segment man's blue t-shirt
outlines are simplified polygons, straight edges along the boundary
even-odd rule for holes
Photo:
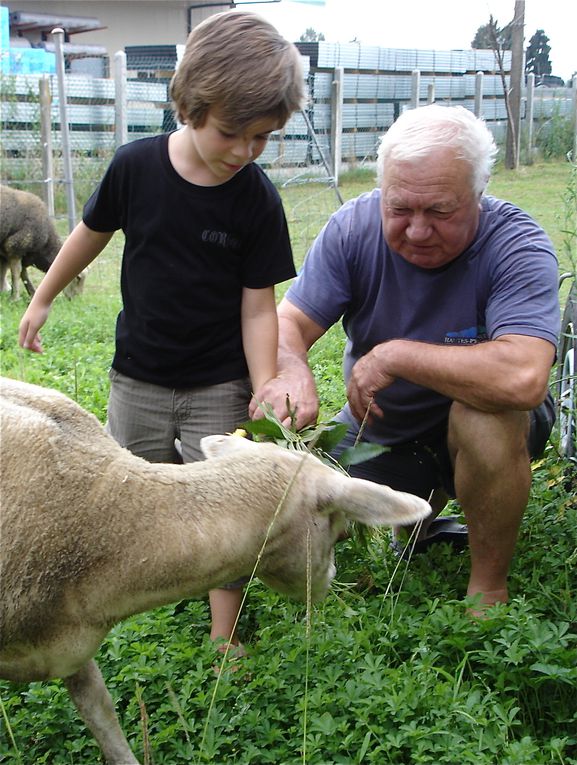
[[[449,264],[437,269],[424,269],[413,265],[387,246],[381,229],[381,191],[376,189],[347,203],[333,215],[313,244],[300,274],[287,292],[287,299],[326,330],[341,318],[347,338],[344,360],[344,373],[346,382],[354,363],[379,343],[398,338],[448,345],[467,345],[494,339],[505,334],[519,334],[542,338],[556,345],[559,328],[558,267],[553,247],[545,232],[525,213],[511,204],[488,196],[482,197],[479,227],[474,240],[467,250]],[[424,438],[438,431],[446,420],[451,400],[431,390],[400,379],[375,397],[385,414],[363,432],[367,439],[391,445]],[[342,414],[350,423],[354,420],[346,406]]]

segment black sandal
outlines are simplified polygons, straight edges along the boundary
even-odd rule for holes
[[[435,544],[443,542],[450,544],[457,551],[465,550],[468,545],[468,529],[466,524],[461,523],[458,516],[439,516],[432,521],[429,527],[425,538],[415,542],[408,542],[405,544],[398,539],[394,539],[391,544],[392,548],[397,555],[403,559],[407,559],[414,554],[421,554]]]

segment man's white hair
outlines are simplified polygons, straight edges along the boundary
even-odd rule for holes
[[[438,148],[452,147],[456,152],[456,157],[469,163],[471,167],[473,188],[474,192],[480,195],[486,189],[497,152],[497,148],[492,134],[483,120],[479,119],[470,111],[461,106],[449,107],[433,104],[404,112],[381,138],[377,158],[377,174],[380,186],[387,164],[392,161],[410,161],[426,157]]]

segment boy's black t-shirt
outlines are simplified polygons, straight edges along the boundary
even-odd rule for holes
[[[261,168],[252,162],[225,184],[212,187],[195,186],[178,175],[168,159],[168,133],[126,144],[117,151],[101,183],[84,207],[83,222],[92,230],[104,232],[123,229],[125,239],[121,276],[123,307],[117,319],[114,369],[132,378],[168,387],[182,388],[217,384],[246,376],[248,371],[242,345],[240,312],[242,287],[261,289],[291,278],[295,273],[287,227],[280,196]]]

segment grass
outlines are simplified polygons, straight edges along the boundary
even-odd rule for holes
[[[494,609],[493,618],[479,624],[466,617],[462,601],[468,576],[468,552],[455,555],[441,545],[397,569],[386,530],[375,534],[366,547],[351,539],[337,547],[338,580],[327,599],[313,609],[310,626],[305,606],[287,601],[256,582],[239,626],[249,650],[247,672],[220,683],[214,697],[213,650],[208,637],[209,617],[206,599],[185,601],[134,617],[113,629],[97,656],[129,740],[140,759],[158,765],[205,763],[298,765],[416,764],[481,765],[577,765],[577,549],[576,486],[552,443],[534,470],[533,488],[511,574],[512,603]],[[60,297],[42,334],[46,352],[38,357],[18,351],[15,332],[26,301],[15,304],[1,295],[3,373],[65,391],[104,421],[108,388],[107,372],[113,350],[114,323],[119,304],[117,283],[122,240],[117,236],[89,273],[85,294],[71,302]],[[93,765],[101,760],[93,740],[78,718],[60,681],[17,685],[0,680],[0,763],[13,765]],[[562,254],[564,225],[561,201],[569,174],[568,164],[535,165],[516,174],[497,171],[490,192],[521,204],[541,222]],[[300,237],[302,251],[335,205],[331,190],[299,187],[283,191],[293,238]],[[342,332],[336,327],[315,347],[312,357],[324,411],[329,417],[339,409],[344,396],[341,378]],[[372,174],[342,186],[346,199],[372,186]]]
[[[512,201],[531,215],[548,233],[565,268],[570,267],[564,245],[564,232],[565,222],[563,200],[573,168],[568,162],[542,163],[521,167],[518,172],[507,171],[500,165],[491,179],[488,190],[493,195]],[[577,214],[573,209],[573,215]]]

